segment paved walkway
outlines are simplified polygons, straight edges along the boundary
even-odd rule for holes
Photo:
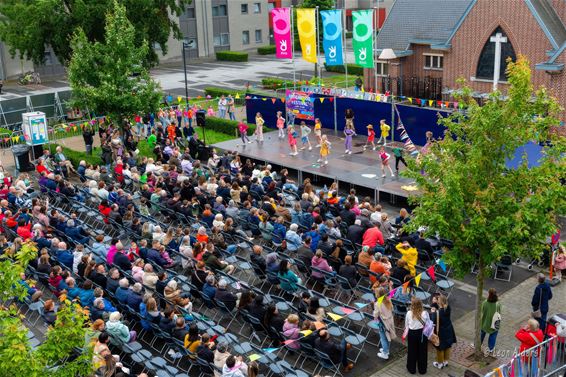
[[[454,350],[455,358],[460,359],[454,361],[446,368],[439,370],[433,367],[432,363],[435,359],[435,352],[430,350],[428,358],[429,362],[427,376],[463,376],[465,370],[469,368],[478,373],[484,374],[508,360],[518,349],[519,344],[514,336],[516,331],[529,319],[531,310],[530,301],[537,283],[535,275],[500,296],[500,301],[502,305],[502,328],[499,332],[496,345],[496,353],[497,359],[488,365],[465,363],[465,356],[471,353],[471,347],[474,337],[474,310],[457,319],[453,319],[458,342]],[[390,377],[405,377],[409,374],[406,369],[406,355],[381,369],[371,377],[385,376]],[[549,317],[556,313],[566,312],[566,282],[553,288],[553,298],[550,303]],[[406,348],[401,352],[406,353]]]

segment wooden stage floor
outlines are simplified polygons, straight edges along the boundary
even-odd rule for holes
[[[301,150],[302,144],[298,139],[298,155],[294,156],[289,155],[290,150],[286,139],[278,139],[276,131],[264,134],[265,142],[257,142],[251,137],[252,143],[243,145],[240,139],[234,139],[212,145],[218,149],[238,152],[243,159],[249,158],[271,164],[286,167],[290,170],[296,170],[300,180],[309,175],[319,176],[338,181],[341,188],[358,186],[375,191],[375,198],[379,201],[380,193],[392,195],[393,201],[395,196],[405,198],[409,197],[409,192],[401,187],[414,185],[413,180],[397,176],[391,177],[389,171],[386,178],[381,177],[381,164],[378,153],[370,148],[363,150],[366,138],[365,136],[355,136],[353,142],[353,149],[352,154],[345,154],[344,139],[342,134],[338,135],[327,131],[325,133],[332,144],[331,152],[326,166],[317,162],[319,155],[319,148],[315,148],[314,138],[311,134],[312,152],[307,149]],[[395,173],[394,158],[389,143],[385,150],[392,155],[390,165]],[[400,163],[400,170],[404,170],[404,165]],[[401,144],[395,142],[396,146]]]

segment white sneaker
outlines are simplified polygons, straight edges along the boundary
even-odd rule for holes
[[[322,159],[318,159],[317,162],[320,162],[318,163],[322,162]]]
[[[443,363],[439,363],[435,361],[435,362],[432,363],[434,367],[439,368],[437,369],[442,369],[443,365]]]
[[[352,153],[351,149],[349,152],[348,150],[348,154],[352,154]]]
[[[247,142],[250,144],[253,142],[251,140]]]
[[[386,176],[386,174],[384,174],[383,173],[382,178],[385,178]]]
[[[326,161],[325,160],[324,165],[327,165],[328,163],[328,161]]]
[[[448,366],[448,362],[446,360],[443,364],[443,367],[447,367]]]
[[[380,348],[379,351],[379,353],[382,353],[383,352],[383,348]]]
[[[310,151],[312,151],[312,146],[307,149]]]
[[[382,359],[386,360],[389,359],[389,355],[387,354],[382,353],[384,352],[380,352],[376,355]]]
[[[318,147],[317,148],[321,146],[322,145],[318,144],[314,147]]]
[[[377,150],[377,147],[373,147],[372,150],[375,150],[373,151]]]
[[[301,147],[300,150],[303,150],[307,147]]]

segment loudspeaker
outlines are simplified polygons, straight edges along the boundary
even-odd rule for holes
[[[206,123],[206,111],[204,110],[198,110],[196,113],[196,122],[198,127],[205,127]]]
[[[198,159],[201,161],[208,161],[208,160],[212,154],[212,152],[210,148],[203,145],[199,145],[198,150]]]

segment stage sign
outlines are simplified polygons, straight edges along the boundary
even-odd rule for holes
[[[309,93],[298,91],[286,90],[286,104],[287,112],[291,112],[295,115],[295,119],[300,120],[307,120],[314,121],[314,98],[310,97]]]
[[[22,113],[22,126],[24,138],[27,145],[40,145],[44,144],[48,142],[47,120],[44,112],[31,112],[29,113]]]

